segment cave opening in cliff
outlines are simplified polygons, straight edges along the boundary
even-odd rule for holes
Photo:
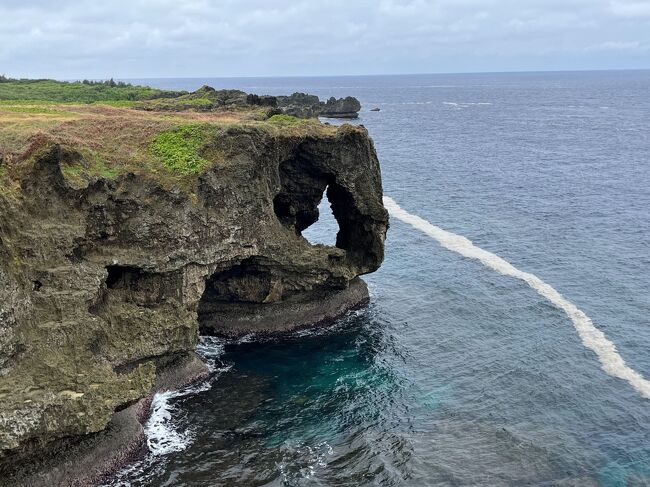
[[[322,194],[321,200],[317,207],[317,220],[302,231],[302,236],[308,240],[312,245],[319,244],[334,246],[336,245],[337,236],[340,230],[338,222],[333,213],[331,204],[327,195],[328,186],[326,187]]]
[[[251,303],[262,302],[267,299],[272,290],[272,282],[271,275],[267,266],[260,258],[250,257],[227,268],[217,271],[207,279],[205,291],[199,304],[199,309],[208,302],[247,302]]]
[[[197,309],[200,333],[208,333],[213,328],[224,310],[234,306],[251,306],[276,302],[282,299],[285,291],[282,281],[274,277],[271,268],[275,263],[256,256],[247,258],[215,271],[206,281],[205,289],[199,301]]]

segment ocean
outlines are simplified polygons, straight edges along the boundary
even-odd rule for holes
[[[650,478],[650,71],[573,72],[293,78],[167,79],[128,80],[162,88],[194,90],[204,84],[262,94],[288,94],[301,90],[324,97],[356,96],[363,105],[359,120],[373,137],[381,164],[386,205],[392,214],[383,268],[365,278],[372,292],[369,308],[351,313],[330,328],[299,332],[283,340],[261,340],[253,336],[230,342],[205,337],[199,349],[213,367],[210,381],[156,397],[146,430],[150,453],[108,483],[113,486],[428,486],[648,486]],[[333,243],[337,228],[326,201],[321,204],[321,219],[304,233],[311,242]]]

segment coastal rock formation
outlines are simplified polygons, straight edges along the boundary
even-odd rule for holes
[[[277,106],[283,113],[301,118],[307,118],[318,117],[352,119],[357,118],[361,107],[360,102],[355,98],[350,96],[338,99],[331,97],[326,102],[322,102],[317,96],[304,93],[295,93],[289,96],[283,96],[277,97]]]
[[[288,96],[276,96],[249,94],[240,90],[217,90],[209,86],[205,85],[194,92],[180,95],[176,97],[142,101],[136,107],[143,110],[160,111],[174,111],[185,110],[210,111],[226,109],[245,109],[255,107],[267,108],[270,115],[274,113],[290,115],[295,117],[304,119],[318,117],[352,119],[357,118],[361,107],[360,102],[355,98],[350,96],[338,99],[331,97],[325,102],[321,101],[318,96],[298,92]]]
[[[360,101],[353,97],[349,96],[344,98],[338,99],[331,96],[321,109],[320,116],[330,118],[357,118],[361,107]]]
[[[12,180],[0,193],[0,478],[21,457],[70,437],[100,433],[117,413],[149,396],[161,379],[161,363],[167,356],[190,362],[199,332],[232,336],[250,332],[275,332],[328,320],[367,299],[367,290],[357,276],[377,270],[382,261],[388,218],[382,203],[381,177],[375,150],[364,128],[345,125],[315,133],[287,130],[269,131],[260,126],[232,125],[215,132],[200,151],[203,156],[220,155],[185,188],[168,186],[138,171],[87,178],[77,177],[80,168],[88,167],[87,153],[53,139],[36,137],[25,155],[13,158]],[[318,219],[318,204],[326,196],[340,227],[334,247],[311,244],[300,234]],[[348,110],[358,106],[351,102],[328,102],[329,110]],[[224,103],[245,96],[231,92]]]
[[[291,95],[277,97],[277,105],[282,112],[282,113],[300,118],[310,118],[317,117],[321,109],[321,103],[319,97],[314,95],[298,92]]]
[[[212,111],[226,109],[244,109],[257,106],[262,107],[277,107],[277,98],[273,96],[261,96],[254,94],[249,94],[243,91],[234,89],[229,89],[217,90],[207,85],[205,85],[191,93],[180,93],[174,97],[159,98],[141,101],[135,108],[150,111],[180,111],[187,110]]]

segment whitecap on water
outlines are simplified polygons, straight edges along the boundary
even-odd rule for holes
[[[460,109],[461,108],[467,108],[473,106],[489,106],[493,104],[490,102],[448,102],[446,101],[441,104]]]

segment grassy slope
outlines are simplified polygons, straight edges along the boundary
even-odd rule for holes
[[[205,147],[223,133],[223,129],[235,125],[262,128],[275,134],[287,134],[312,135],[335,130],[314,120],[301,120],[285,115],[275,115],[269,119],[265,108],[201,111],[187,106],[181,92],[172,92],[180,97],[178,111],[170,111],[168,102],[164,111],[131,109],[130,104],[147,97],[170,96],[169,93],[146,87],[93,85],[40,80],[36,81],[0,81],[0,190],[17,184],[16,177],[22,167],[29,163],[42,147],[54,142],[70,147],[82,154],[84,159],[77,165],[63,168],[67,178],[80,182],[97,177],[110,178],[126,172],[133,172],[153,176],[167,186],[189,187],[197,174],[213,164],[223,162],[223,155]]]

